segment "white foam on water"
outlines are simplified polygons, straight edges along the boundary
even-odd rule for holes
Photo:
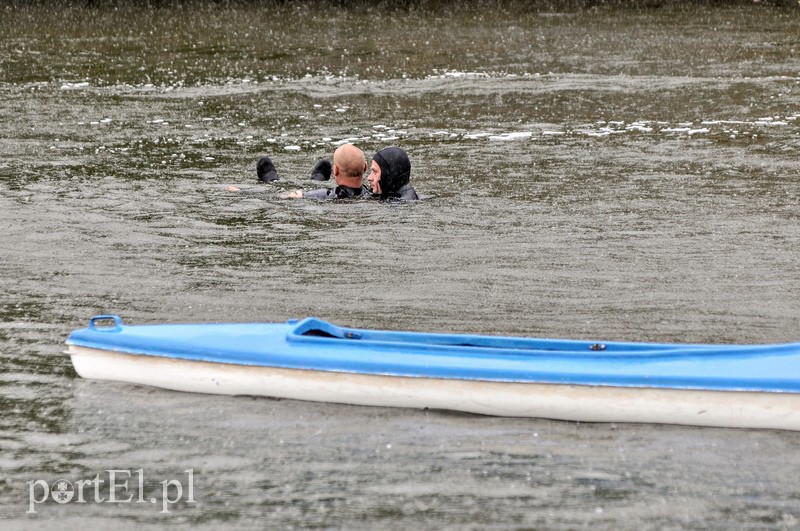
[[[445,78],[490,78],[489,74],[481,72],[468,72],[452,71],[450,72],[446,72],[441,76],[438,77]]]
[[[635,122],[630,124],[624,128],[628,131],[647,132],[652,132],[653,128],[642,122]]]
[[[91,83],[87,82],[80,82],[74,83],[68,82],[61,85],[60,90],[75,90],[89,87]]]
[[[357,142],[361,140],[367,140],[370,138],[368,137],[363,138],[357,137],[349,137],[337,141],[333,141],[332,144],[337,145],[341,145],[350,143],[352,144]]]
[[[528,139],[532,137],[533,133],[531,132],[515,132],[511,133],[506,133],[498,135],[493,135],[489,137],[489,140],[494,141],[511,141]]]
[[[755,122],[754,121],[754,125],[763,126],[783,126],[788,125],[788,122],[784,121],[766,120],[760,120]]]

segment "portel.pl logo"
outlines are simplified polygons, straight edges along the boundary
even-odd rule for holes
[[[101,479],[99,473],[92,479],[72,482],[65,479],[59,479],[50,483],[41,479],[27,481],[29,495],[29,507],[26,513],[36,513],[36,505],[43,503],[50,499],[60,504],[73,503],[149,503],[155,505],[160,501],[157,496],[145,497],[144,469],[128,470],[106,470],[109,479]],[[184,499],[186,493],[185,503],[194,503],[193,469],[184,470],[187,479],[169,479],[160,481],[161,489],[160,493],[161,513],[169,513],[172,505]],[[138,484],[138,495],[134,498],[133,474]]]

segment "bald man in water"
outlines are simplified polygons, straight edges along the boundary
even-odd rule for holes
[[[337,186],[331,189],[326,188],[305,192],[298,190],[289,193],[288,197],[324,200],[337,199],[352,199],[371,196],[370,191],[363,183],[363,176],[367,169],[367,165],[363,151],[352,144],[343,144],[334,151],[332,171]]]

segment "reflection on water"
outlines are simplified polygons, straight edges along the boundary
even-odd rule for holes
[[[0,263],[0,448],[0,516],[22,526],[36,519],[80,525],[112,518],[132,525],[177,522],[203,524],[266,522],[278,527],[594,526],[793,526],[800,517],[794,469],[785,465],[799,443],[794,433],[636,425],[596,425],[241,398],[197,396],[77,379],[61,348],[67,333],[97,313],[122,313],[127,322],[277,321],[312,315],[350,326],[580,338],[705,342],[771,342],[797,340],[800,327],[798,233],[800,94],[797,7],[743,3],[717,7],[694,3],[500,4],[488,11],[480,4],[335,7],[321,3],[244,4],[0,6]],[[355,142],[369,154],[393,143],[411,152],[414,186],[429,199],[405,206],[367,201],[341,204],[286,200],[287,190],[319,186],[307,179],[312,165],[343,141]],[[177,504],[168,520],[152,505],[42,504],[37,515],[26,515],[30,479],[87,479],[114,468],[147,470],[147,496],[173,476],[194,469],[198,504]],[[255,161],[266,152],[274,158],[283,179],[272,186],[255,183]]]

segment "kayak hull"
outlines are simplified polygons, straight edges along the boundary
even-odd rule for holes
[[[535,381],[546,379],[533,376],[525,382],[499,378],[465,378],[431,375],[399,370],[370,371],[356,370],[349,366],[317,368],[298,363],[298,367],[284,366],[274,360],[256,363],[218,361],[221,354],[153,353],[144,341],[114,335],[125,329],[150,332],[149,326],[121,327],[121,323],[109,330],[96,329],[89,334],[73,333],[67,341],[72,362],[77,373],[84,378],[119,381],[188,392],[230,395],[247,395],[370,406],[440,409],[509,417],[532,417],[587,422],[628,422],[676,424],[719,427],[800,430],[800,392],[750,389],[745,384],[735,388],[649,385],[646,373],[638,385],[629,382],[622,386],[612,383],[619,378],[609,378],[608,384],[573,381]],[[189,340],[180,338],[180,325],[149,325],[172,338],[166,343],[183,344]],[[315,358],[315,343],[302,344],[302,358]],[[641,366],[647,358],[638,355],[627,363]],[[411,356],[417,347],[410,343],[404,346]],[[358,355],[378,357],[377,353],[364,351]],[[749,355],[736,354],[735,358],[749,359]],[[295,330],[293,321],[288,330]],[[404,355],[393,352],[392,357]]]
[[[414,378],[223,364],[158,357],[123,354],[117,352],[73,347],[70,351],[75,370],[84,378],[121,381],[187,392],[228,395],[247,395],[356,405],[451,410],[494,416],[531,417],[584,422],[619,422],[675,424],[719,427],[800,430],[800,396],[774,393],[734,392],[496,382]]]

